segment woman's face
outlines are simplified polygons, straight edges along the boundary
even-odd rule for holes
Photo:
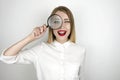
[[[71,29],[70,22],[70,21],[67,15],[66,13],[65,15],[65,13],[61,11],[57,11],[55,14],[59,15],[59,17],[60,15],[63,21],[63,23],[60,29],[53,30],[53,34],[55,35],[56,39],[58,42],[63,43],[67,41],[68,39],[68,35],[69,37]]]

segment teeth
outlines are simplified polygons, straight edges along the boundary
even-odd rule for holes
[[[60,34],[64,34],[66,32],[59,32]]]
[[[64,30],[59,30],[58,33],[60,36],[64,36],[66,33],[66,31]]]

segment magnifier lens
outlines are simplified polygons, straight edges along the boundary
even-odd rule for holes
[[[47,22],[49,27],[53,29],[57,29],[61,27],[62,25],[62,20],[60,16],[55,14],[49,17]]]

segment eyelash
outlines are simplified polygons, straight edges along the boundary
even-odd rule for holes
[[[64,21],[64,23],[70,23],[70,21]]]

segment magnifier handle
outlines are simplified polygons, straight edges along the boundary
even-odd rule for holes
[[[45,24],[43,25],[47,27],[45,28],[48,28],[50,26]]]
[[[48,28],[49,26],[50,25],[45,26]]]

